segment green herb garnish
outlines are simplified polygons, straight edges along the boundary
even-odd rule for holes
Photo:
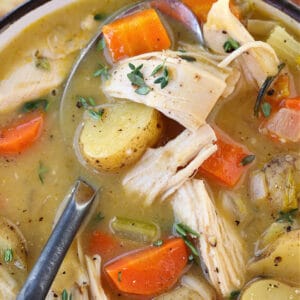
[[[280,63],[282,64],[278,65],[278,71],[276,75],[272,76],[268,76],[264,83],[262,85],[258,93],[254,108],[254,114],[257,118],[258,117],[259,109],[263,100],[265,95],[269,89],[269,88],[273,82],[277,77],[281,71],[285,66],[285,63]]]
[[[91,105],[92,107],[96,105],[95,100],[91,97],[86,97],[78,96],[78,100],[76,104],[77,107],[79,108],[83,107],[84,109],[88,109]]]
[[[169,81],[169,74],[168,70],[166,66],[164,66],[163,71],[163,76],[162,76],[158,78],[154,81],[155,84],[159,84],[161,85],[161,89],[165,88],[168,85]]]
[[[108,71],[108,66],[104,65],[103,66],[100,62],[99,66],[99,70],[98,68],[93,74],[94,77],[98,77],[100,76],[104,78],[106,80],[108,80],[110,76],[110,75]]]
[[[99,212],[94,216],[93,221],[94,223],[98,223],[104,219],[104,217],[102,213],[100,212]]]
[[[156,240],[158,241],[153,242],[153,246],[158,247],[163,245],[163,241],[161,240]]]
[[[64,289],[61,295],[61,299],[64,300],[72,300],[72,294],[68,295],[68,291],[67,293],[66,289]]]
[[[266,118],[270,116],[272,108],[270,104],[271,103],[265,102],[263,103],[261,108],[263,113]]]
[[[49,171],[47,167],[45,167],[42,161],[39,161],[38,174],[39,179],[42,184],[44,184],[44,182],[45,174]]]
[[[279,214],[278,219],[277,217],[276,222],[282,223],[287,222],[291,224],[293,224],[294,220],[295,216],[296,217],[298,210],[297,208],[286,212],[280,211]]]
[[[177,234],[179,234],[182,238],[187,246],[188,246],[192,253],[192,255],[197,257],[199,256],[198,252],[196,248],[190,239],[191,238],[199,238],[200,236],[200,234],[195,231],[188,226],[182,223],[178,223],[174,225],[174,228]]]
[[[121,282],[122,280],[122,271],[119,271],[118,274],[118,281]]]
[[[96,21],[100,21],[106,18],[107,16],[108,15],[101,13],[103,14],[99,13],[94,15],[94,20]]]
[[[143,69],[143,64],[142,64],[137,67],[136,67],[131,63],[129,63],[129,68],[133,71],[127,74],[127,76],[128,78],[132,84],[133,85],[137,87],[135,91],[138,94],[142,95],[146,95],[151,91],[150,87],[146,85],[143,74],[141,72],[142,67]]]
[[[101,51],[105,49],[106,45],[105,39],[104,39],[103,35],[102,35],[97,45],[97,51]]]
[[[242,159],[241,164],[243,166],[245,166],[253,162],[256,156],[254,155],[248,155],[246,156]]]
[[[40,56],[36,56],[35,59],[35,64],[36,68],[41,69],[46,71],[50,71],[50,64],[49,60],[45,57]]]
[[[7,264],[8,263],[13,261],[13,250],[11,249],[6,249],[4,252],[4,260]]]
[[[49,106],[49,101],[46,99],[38,99],[36,100],[27,102],[23,105],[22,110],[24,112],[30,112],[34,111],[38,109],[43,109],[41,110],[47,111]]]
[[[163,69],[164,65],[165,64],[159,64],[159,65],[155,67],[151,74],[151,76],[154,76],[155,75]]]
[[[191,56],[185,55],[179,55],[180,58],[189,62],[193,62],[196,61],[196,58]]]
[[[240,291],[238,290],[234,290],[236,291],[233,291],[230,293],[229,300],[236,300],[240,294]]]
[[[91,118],[92,118],[97,121],[98,119],[99,121],[102,117],[104,113],[104,109],[100,108],[102,109],[100,109],[97,111],[90,109],[88,111],[89,114]]]
[[[223,48],[226,53],[230,53],[239,48],[240,46],[240,44],[235,40],[231,38],[227,38],[229,39],[224,43]]]

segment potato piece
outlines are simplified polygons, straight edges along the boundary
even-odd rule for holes
[[[4,265],[9,267],[14,266],[22,270],[27,270],[27,248],[25,239],[20,231],[18,227],[9,220],[4,217],[0,216],[0,265]],[[11,258],[8,257],[9,253],[11,256]]]
[[[300,229],[294,230],[284,234],[280,237],[262,252],[261,256],[258,257],[258,259],[248,265],[248,269],[250,273],[255,276],[269,276],[278,278],[279,280],[283,280],[292,284],[300,286],[300,269],[299,265],[300,261]]]
[[[79,140],[80,151],[84,159],[92,166],[96,169],[102,171],[117,171],[126,166],[133,164],[140,158],[147,148],[153,146],[159,139],[162,129],[162,121],[160,113],[153,109],[137,103],[125,102],[106,107],[100,120],[95,120],[89,117],[85,121]]]
[[[255,281],[246,286],[239,299],[242,300],[251,300],[255,299],[272,300],[280,300],[287,299],[300,300],[300,288],[292,287],[279,281],[271,279],[264,279],[262,280]]]

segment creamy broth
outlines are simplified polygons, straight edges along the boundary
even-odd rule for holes
[[[0,155],[0,202],[1,214],[15,223],[25,236],[28,246],[28,268],[31,269],[49,236],[57,210],[73,183],[80,176],[101,189],[95,206],[80,234],[84,253],[90,255],[89,244],[92,234],[95,230],[111,234],[110,222],[116,216],[158,224],[161,231],[160,238],[165,239],[174,234],[173,224],[175,221],[171,204],[169,200],[146,207],[142,205],[143,199],[134,193],[129,193],[122,185],[122,180],[129,168],[125,168],[116,173],[97,172],[78,159],[74,150],[74,136],[79,125],[82,121],[83,109],[77,107],[78,96],[91,97],[95,100],[97,105],[114,102],[103,94],[100,77],[92,77],[99,64],[105,62],[105,57],[95,48],[84,61],[77,73],[60,111],[63,84],[41,98],[47,98],[50,104],[41,136],[31,147],[18,155]],[[247,208],[248,217],[245,223],[236,220],[226,210],[222,201],[222,194],[231,189],[223,187],[208,179],[204,178],[219,210],[243,237],[250,258],[254,257],[256,243],[263,233],[276,219],[278,215],[272,215],[269,210],[256,207],[250,199],[249,188],[249,176],[254,171],[260,169],[274,157],[284,154],[299,154],[299,143],[281,143],[259,133],[258,129],[260,120],[253,116],[253,108],[257,94],[257,90],[246,84],[244,78],[238,84],[234,93],[226,99],[220,99],[207,119],[209,123],[217,126],[227,133],[231,138],[247,147],[256,156],[255,161],[232,190],[243,200]],[[44,17],[24,30],[21,35],[0,52],[1,67],[0,72],[0,81],[5,79],[20,63],[32,58],[32,53],[47,42],[47,38],[52,31],[56,29],[64,31],[75,39],[79,36],[86,42],[95,33],[96,28],[83,33],[79,23],[89,15],[102,14],[109,15],[121,7],[134,1],[125,0],[117,1],[82,0]],[[103,257],[103,264],[118,256],[131,250],[145,247],[150,243],[135,242],[125,238],[117,237],[117,246],[111,254]],[[165,118],[165,130],[158,144],[163,145],[182,130],[181,126]],[[135,296],[125,294],[114,288],[105,276],[102,281],[106,293],[113,299],[131,299]],[[20,107],[8,112],[0,113],[0,123],[3,128],[21,114]],[[62,268],[56,284],[58,293],[73,286],[72,277],[67,273],[65,282]],[[195,42],[184,31],[174,25],[176,41]],[[291,69],[298,96],[300,93],[300,71]],[[20,286],[26,276],[26,272],[14,275]],[[194,263],[192,271],[205,278],[199,266]],[[76,51],[70,55],[69,67],[79,52]],[[246,282],[253,278],[253,274],[247,273]],[[295,219],[296,227],[300,221],[298,215]],[[97,220],[99,213],[104,217],[101,221]],[[141,299],[153,298],[141,295]],[[195,177],[203,179],[199,174]]]

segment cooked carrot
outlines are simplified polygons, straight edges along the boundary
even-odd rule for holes
[[[119,290],[125,293],[148,296],[159,294],[171,288],[176,283],[183,271],[187,263],[188,257],[188,252],[184,241],[180,238],[173,238],[163,242],[162,246],[151,246],[138,251],[131,252],[107,264],[104,268],[105,272]]]
[[[8,127],[0,129],[0,155],[18,154],[31,145],[38,139],[41,133],[43,127],[44,121],[44,114],[41,112],[36,112],[27,114],[22,118]]]
[[[200,23],[205,23],[207,20],[207,16],[212,6],[217,0],[183,0],[183,3],[187,5],[194,13],[197,17]],[[240,12],[238,8],[234,5],[233,1],[230,1],[230,8],[232,13],[238,18],[240,18]]]
[[[215,130],[217,138],[217,142],[216,143],[218,147],[217,151],[212,155],[200,166],[199,170],[199,174],[211,179],[217,183],[229,187],[234,187],[238,182],[241,177],[245,172],[247,165],[243,165],[243,160],[251,154],[245,147],[239,144],[233,140],[226,134],[218,129]]]
[[[104,260],[112,258],[115,255],[119,254],[118,251],[120,247],[118,242],[116,238],[113,236],[107,233],[101,231],[95,230],[97,231],[93,231],[90,237],[89,242],[88,250],[91,255],[99,254]]]
[[[296,97],[296,98],[287,99],[283,101],[283,107],[293,109],[299,111],[300,111],[300,97]]]
[[[113,60],[117,61],[124,58],[153,51],[158,51],[169,48],[171,44],[169,37],[158,15],[154,9],[148,9],[141,11],[117,20],[103,27],[103,34],[108,48]]]
[[[273,108],[276,108],[280,102],[280,101],[289,97],[290,95],[290,80],[288,75],[287,74],[283,74],[278,77],[273,86],[268,92],[267,97],[266,95],[266,100],[272,104]]]

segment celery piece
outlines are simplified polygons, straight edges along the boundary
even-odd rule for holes
[[[296,194],[296,187],[295,182],[293,169],[292,171],[291,167],[288,171],[286,178],[285,190],[285,194],[283,200],[283,202],[282,211],[286,212],[292,209],[297,209],[298,207],[298,202]]]
[[[112,219],[110,224],[112,231],[116,234],[122,237],[135,241],[148,243],[158,239],[160,234],[159,227],[153,223],[149,223],[132,219],[120,217],[116,217]]]
[[[289,66],[293,67],[298,66],[299,68],[300,62],[300,42],[299,42],[285,30],[286,29],[280,26],[276,26],[272,32],[271,33],[267,41],[268,44],[271,45],[277,54],[281,59],[289,64]]]

